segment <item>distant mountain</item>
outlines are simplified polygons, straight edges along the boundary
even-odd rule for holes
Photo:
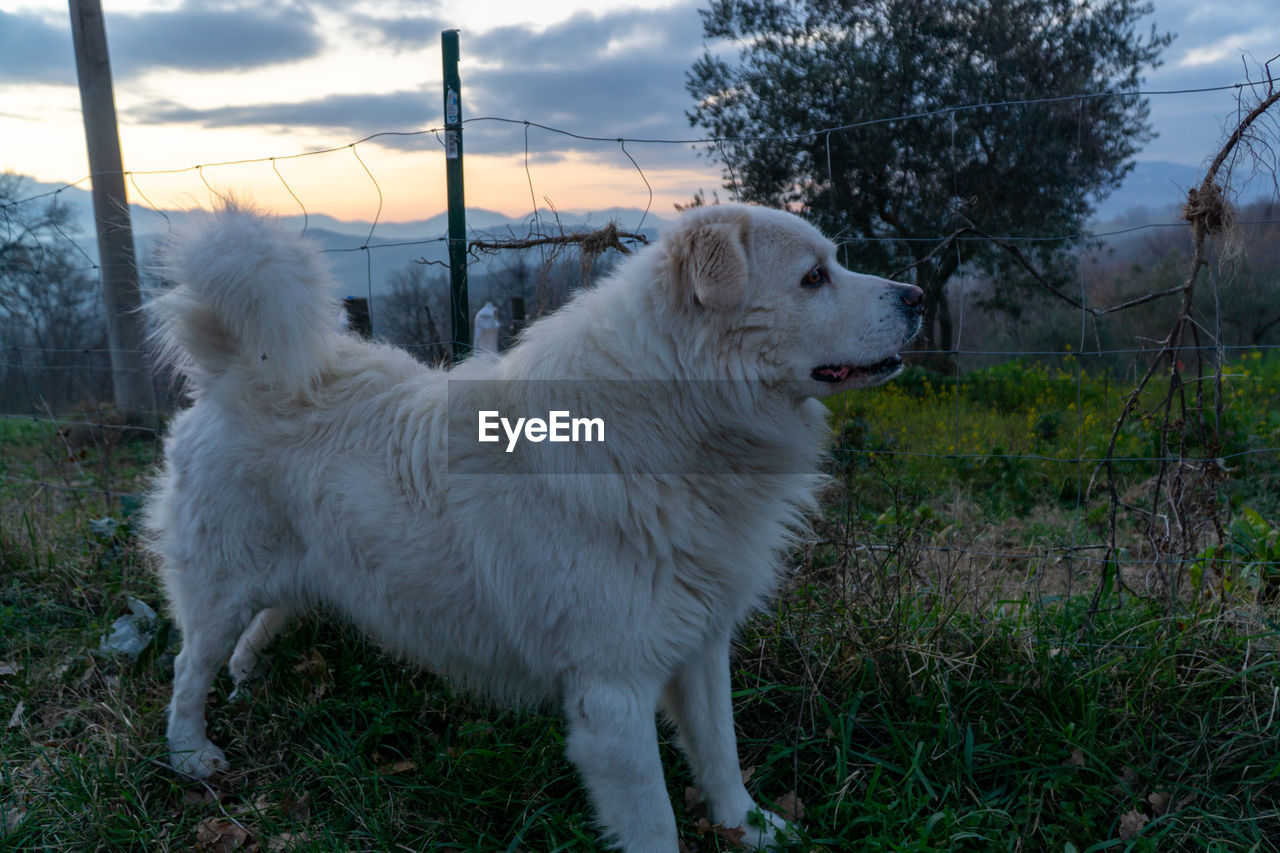
[[[319,243],[330,256],[343,296],[383,292],[388,274],[420,260],[446,263],[447,214],[441,213],[422,220],[407,222],[383,222],[343,221],[324,214],[289,216],[284,219]],[[1164,161],[1139,161],[1118,189],[1102,201],[1094,217],[1095,223],[1160,220],[1175,217],[1188,189],[1202,178],[1202,168]],[[546,208],[517,219],[483,208],[468,208],[468,228],[472,238],[524,237],[538,230],[544,233],[599,228],[613,220],[626,232],[640,228],[651,240],[670,215],[630,208],[552,212]],[[25,196],[60,190],[58,197],[72,209],[72,236],[89,258],[97,259],[91,195],[89,189],[28,181],[23,186]],[[140,257],[146,262],[160,238],[175,224],[190,216],[189,212],[153,209],[132,204],[133,224]],[[1259,179],[1239,190],[1240,201],[1248,202],[1270,191],[1269,182]],[[489,256],[472,261],[475,275],[484,275],[489,267],[507,264],[506,258]]]
[[[1100,204],[1095,214],[1096,219],[1103,222],[1118,219],[1140,208],[1153,213],[1176,209],[1185,199],[1187,189],[1202,179],[1202,172],[1198,168],[1165,161],[1138,161],[1121,186]]]
[[[282,218],[321,246],[329,256],[343,296],[383,292],[388,274],[420,260],[447,265],[447,212],[426,219],[409,222],[383,222],[343,221],[324,214],[295,215]],[[652,241],[665,218],[639,209],[615,208],[598,211],[561,211],[539,210],[537,223],[533,214],[517,219],[484,208],[467,208],[468,234],[474,239],[524,238],[537,230],[546,234],[599,228],[615,220],[621,230],[633,231],[643,223],[643,234]],[[23,184],[23,197],[57,191],[58,197],[71,211],[70,235],[90,259],[98,258],[91,190],[29,180]],[[174,226],[193,215],[188,211],[162,210],[130,204],[136,248],[144,265],[162,237]],[[489,266],[506,264],[504,258],[473,258],[473,274],[483,275]]]
[[[1138,161],[1120,187],[1100,204],[1094,218],[1099,222],[1107,222],[1119,219],[1143,219],[1177,213],[1185,201],[1187,190],[1201,181],[1204,176],[1204,168],[1165,161]],[[1270,180],[1263,175],[1234,186],[1241,203],[1247,203],[1272,192]]]

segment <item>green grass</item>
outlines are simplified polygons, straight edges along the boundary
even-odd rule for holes
[[[1070,363],[1059,371],[1024,365],[1004,366],[953,380],[913,372],[896,386],[834,402],[845,443],[812,543],[793,556],[799,569],[771,609],[748,624],[737,646],[734,680],[743,765],[763,803],[794,795],[804,806],[796,849],[818,851],[1280,851],[1280,630],[1267,562],[1277,518],[1274,453],[1243,457],[1223,489],[1224,506],[1250,507],[1213,559],[1254,561],[1256,584],[1208,585],[1181,597],[1132,595],[1108,584],[1096,610],[1088,605],[1100,579],[1044,549],[1097,536],[1099,496],[1077,486],[1087,475],[1078,463],[1018,458],[1030,454],[1074,460],[1106,437],[1124,382],[1083,375]],[[135,596],[161,610],[161,594],[132,537],[128,519],[156,448],[138,436],[68,452],[65,441],[44,421],[0,417],[0,850],[311,850],[572,851],[597,849],[586,796],[563,755],[562,727],[554,716],[495,708],[397,660],[341,626],[319,618],[302,621],[273,646],[261,677],[233,701],[225,674],[210,697],[211,738],[226,748],[235,770],[207,786],[179,780],[164,767],[163,720],[176,642],[164,633],[136,662],[99,651],[100,638]],[[1242,362],[1228,388],[1223,453],[1280,445],[1280,362],[1259,358]],[[664,741],[664,764],[682,838],[690,851],[730,850],[728,843],[697,831],[700,809],[685,798],[692,781],[676,749]],[[1149,426],[1139,422],[1124,439],[1134,457],[1150,452]],[[1150,472],[1135,462],[1122,476],[1136,490]],[[94,533],[89,522],[108,516],[120,523],[115,533]],[[1075,587],[1051,580],[1074,571]],[[1008,459],[982,458],[1000,446]]]
[[[1267,692],[1278,684],[1274,631],[1262,624],[1227,624],[1215,618],[1173,618],[1138,602],[1109,611],[1083,634],[1084,608],[1078,599],[1032,609],[1020,606],[1004,618],[947,612],[908,597],[891,613],[857,605],[832,611],[828,586],[788,602],[809,623],[821,606],[823,623],[807,626],[806,642],[783,642],[772,657],[786,669],[759,673],[757,689],[772,699],[776,723],[788,738],[767,748],[774,771],[761,781],[767,791],[797,786],[807,804],[811,849],[850,850],[1227,850],[1274,849],[1280,834],[1277,806],[1280,748]],[[1147,819],[1140,833],[1122,839],[1121,822],[1128,813]],[[777,623],[757,626],[775,644]],[[799,676],[825,670],[821,680]]]

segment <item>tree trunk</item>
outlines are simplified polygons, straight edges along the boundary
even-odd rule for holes
[[[958,267],[958,261],[944,252],[940,261],[937,265],[929,261],[918,262],[916,268],[916,283],[925,293],[925,307],[923,331],[925,349],[939,354],[946,361],[953,346],[953,321],[946,294],[946,285]]]
[[[933,294],[925,287],[924,276],[917,276],[917,283],[925,292],[925,299],[922,330],[923,344],[924,349],[931,352],[937,350],[935,328],[937,321],[937,301],[933,298]]]
[[[937,294],[938,306],[937,310],[938,318],[938,331],[936,341],[939,350],[950,355],[953,349],[953,324],[951,311],[945,288],[945,281],[938,287]]]

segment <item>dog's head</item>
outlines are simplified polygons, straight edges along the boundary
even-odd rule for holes
[[[664,237],[667,294],[675,311],[689,317],[704,341],[703,352],[719,350],[726,362],[746,370],[746,375],[731,377],[756,379],[790,386],[801,396],[825,396],[848,389],[874,386],[891,378],[901,370],[900,350],[920,331],[924,294],[916,287],[849,271],[836,262],[836,245],[793,213],[733,203],[688,210]]]

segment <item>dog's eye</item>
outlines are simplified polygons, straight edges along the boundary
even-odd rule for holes
[[[817,265],[806,273],[801,282],[802,286],[808,288],[816,288],[821,286],[830,280],[827,269],[821,265]]]

